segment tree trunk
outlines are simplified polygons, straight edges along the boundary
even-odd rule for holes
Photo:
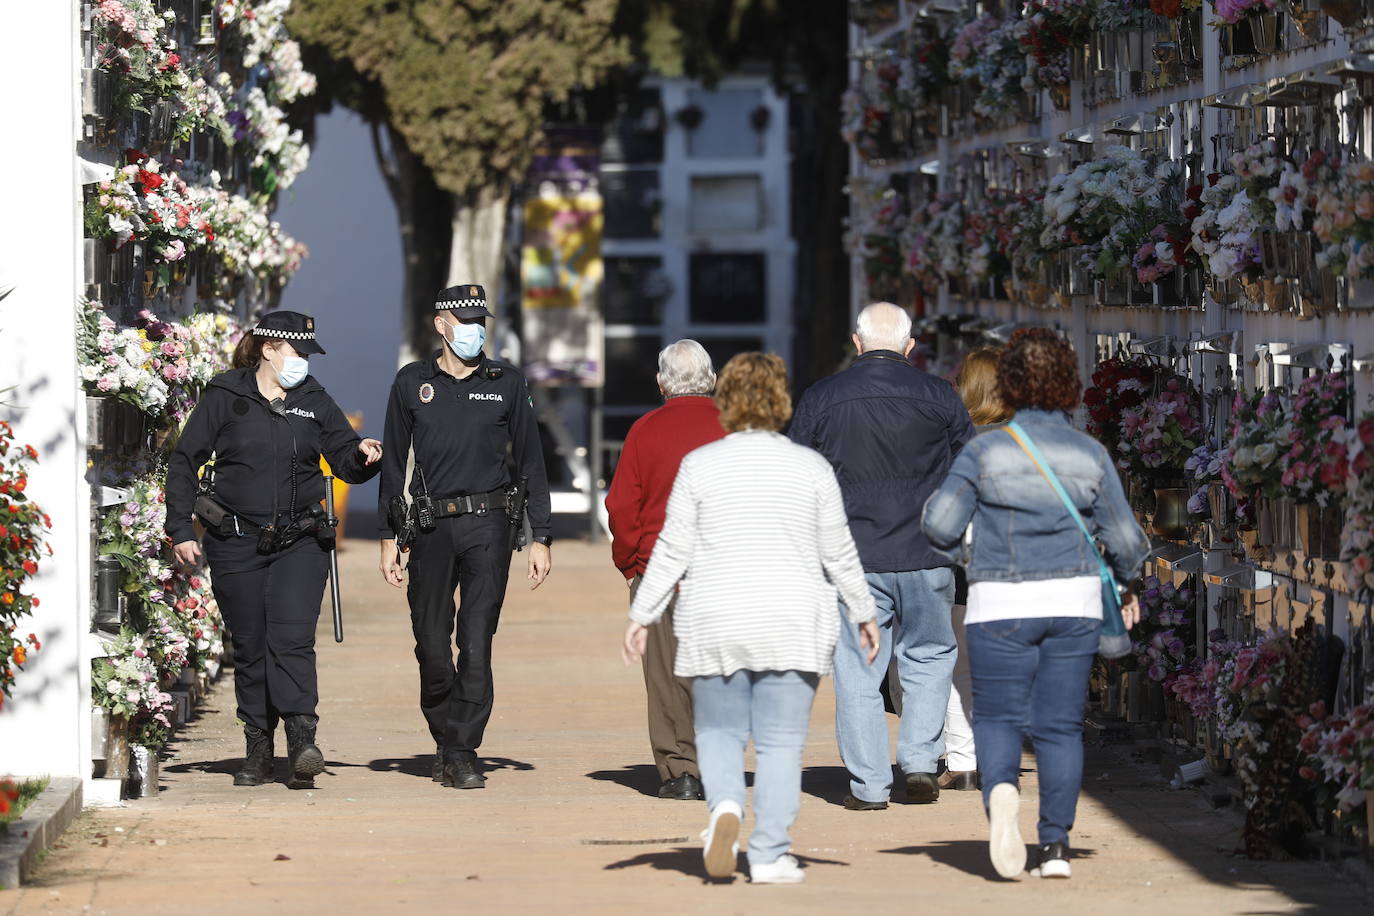
[[[432,323],[434,295],[447,285],[451,224],[453,209],[452,196],[440,190],[434,181],[430,169],[409,149],[401,135],[390,128],[373,123],[372,129],[373,144],[379,167],[396,206],[402,245],[404,278],[400,312],[402,330],[398,365],[403,365],[429,354],[437,345]]]
[[[843,225],[849,209],[844,189],[848,179],[849,153],[841,134],[842,95],[847,85],[847,5],[836,3],[823,5],[820,21],[812,25],[798,51],[806,91],[798,96],[793,111],[801,116],[793,163],[794,234],[799,244],[796,327],[805,329],[796,341],[794,364],[798,389],[839,369],[847,351],[850,322],[850,265],[843,243]]]
[[[451,243],[447,273],[448,285],[478,284],[484,287],[489,308],[496,317],[490,336],[495,340],[509,326],[510,317],[504,308],[503,285],[504,266],[503,262],[507,211],[510,201],[511,189],[509,184],[503,182],[485,187],[473,194],[453,197],[450,233]]]

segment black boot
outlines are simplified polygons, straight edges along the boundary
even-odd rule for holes
[[[234,786],[257,786],[271,781],[274,767],[274,747],[272,734],[252,726],[245,726],[246,752],[242,767],[234,776],[233,782]]]
[[[436,745],[436,749],[432,767],[432,780],[435,782],[442,782],[444,777],[444,755],[442,745]]]
[[[325,767],[323,755],[315,743],[315,735],[319,717],[311,715],[292,715],[285,718],[285,728],[288,740],[289,788],[314,788],[313,777],[323,772]]]

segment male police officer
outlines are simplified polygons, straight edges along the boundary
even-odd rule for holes
[[[538,588],[550,571],[550,500],[536,420],[525,379],[514,367],[483,355],[487,310],[482,286],[462,285],[443,290],[436,298],[434,324],[445,345],[430,358],[407,365],[398,372],[390,394],[384,433],[385,448],[379,500],[382,529],[380,570],[388,583],[401,588],[403,568],[409,567],[408,595],[421,682],[421,708],[437,746],[433,778],[453,788],[482,788],[486,782],[477,765],[477,751],[493,708],[491,647],[505,593],[511,556],[508,513],[518,513],[507,455],[509,446],[517,478],[528,483],[528,516],[533,537],[528,564],[530,588]],[[387,518],[394,497],[401,497],[407,472],[407,455],[413,447],[410,518],[419,529],[409,554],[398,552],[398,522]],[[455,587],[460,593],[457,621],[458,663],[454,665]]]

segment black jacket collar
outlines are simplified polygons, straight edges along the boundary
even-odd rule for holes
[[[211,386],[223,388],[241,396],[261,396],[256,383],[256,369],[249,367],[229,370],[214,377],[210,382]],[[297,388],[287,390],[287,398],[324,389],[312,376],[308,376]]]
[[[442,349],[436,350],[429,359],[422,362],[421,367],[421,378],[431,379],[441,375],[451,378],[455,378],[441,368],[439,361],[443,353]],[[470,378],[474,375],[485,376],[485,369],[491,361],[484,353],[473,373],[466,378]]]

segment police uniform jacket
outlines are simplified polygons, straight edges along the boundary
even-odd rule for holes
[[[285,516],[291,502],[291,470],[293,451],[296,458],[296,514],[325,498],[319,458],[324,454],[334,474],[348,483],[363,483],[379,472],[380,462],[369,466],[358,449],[361,439],[327,391],[311,376],[285,394],[283,415],[276,414],[257,388],[254,368],[232,369],[213,378],[192,413],[170,459],[166,489],[166,531],[175,544],[193,539],[192,514],[198,484],[197,470],[214,454],[214,496],[221,505],[250,520],[261,524],[271,520],[275,511]]]
[[[510,364],[485,357],[471,375],[459,380],[441,369],[438,350],[430,358],[406,365],[398,372],[390,393],[384,435],[384,455],[379,497],[379,515],[382,539],[394,536],[388,524],[387,509],[392,498],[403,494],[408,452],[413,446],[416,465],[422,472],[429,495],[436,499],[491,492],[508,487],[512,481],[508,450],[517,475],[528,477],[528,517],[534,538],[550,536],[550,497],[535,413],[524,376]],[[419,473],[412,478],[411,493],[419,493]]]

